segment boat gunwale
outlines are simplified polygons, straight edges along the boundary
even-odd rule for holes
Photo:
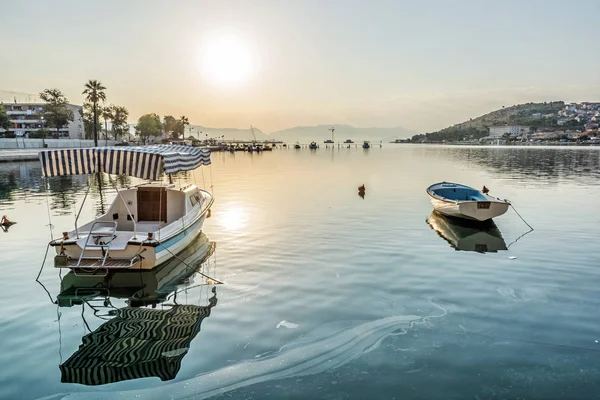
[[[492,196],[486,194],[481,191],[465,185],[449,182],[439,182],[431,185],[426,189],[426,193],[432,198],[443,202],[457,205],[469,203],[473,203],[486,202],[504,204],[512,204],[506,199],[502,199]],[[446,183],[444,184],[456,185],[465,188],[471,189],[476,191],[484,195],[489,200],[455,200],[442,197],[433,192],[432,187],[438,185]]]

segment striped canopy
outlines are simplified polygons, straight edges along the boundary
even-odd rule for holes
[[[210,150],[206,148],[198,148],[187,146],[163,145],[155,145],[143,147],[104,147],[81,149],[67,149],[40,151],[40,158],[43,176],[49,177],[56,176],[92,174],[98,172],[104,172],[110,174],[122,174],[150,180],[158,180],[162,172],[169,174],[173,174],[177,172],[193,170],[202,165],[210,165]]]

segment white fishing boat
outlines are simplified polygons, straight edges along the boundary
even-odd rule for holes
[[[429,226],[438,233],[438,235],[448,242],[454,250],[470,251],[482,253],[507,250],[507,246],[499,229],[493,221],[488,221],[485,223],[480,223],[463,219],[450,218],[433,211],[427,219]]]
[[[131,176],[158,182],[144,184],[120,190],[115,187],[117,194],[107,213],[78,227],[78,218],[88,193],[76,217],[74,230],[63,233],[63,237],[49,242],[56,250],[55,267],[77,270],[91,270],[130,269],[143,270],[155,268],[173,258],[197,237],[213,203],[212,194],[193,185],[177,188],[172,184],[163,184],[162,179],[163,173],[169,176],[177,172],[194,170],[202,165],[210,165],[210,149],[185,146],[158,145],[143,147],[117,147],[81,149],[53,150],[39,152],[44,177],[101,173]]]
[[[508,200],[494,197],[468,186],[455,183],[445,182],[441,182],[432,185],[426,189],[435,210],[441,214],[451,217],[460,218],[478,221],[486,221],[504,214],[510,205]]]

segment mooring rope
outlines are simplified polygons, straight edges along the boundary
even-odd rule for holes
[[[49,242],[47,246],[47,247],[42,264],[37,276],[36,277],[35,281],[38,281],[39,283],[39,277],[40,277],[44,266],[46,261],[51,242]]]
[[[533,231],[534,229],[519,213],[516,209],[513,204],[510,204],[510,205],[515,212],[526,225]]]
[[[200,275],[215,282],[219,284],[223,284],[225,283],[215,278],[209,276],[199,271],[195,268],[191,266],[175,254],[169,250],[166,246],[159,242],[159,245],[161,245],[174,257],[189,268],[193,270],[199,274]]]

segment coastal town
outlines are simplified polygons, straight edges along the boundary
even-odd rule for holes
[[[594,102],[566,103],[560,102],[552,103],[530,103],[501,109],[481,117],[461,123],[437,132],[418,135],[406,140],[396,140],[400,143],[430,143],[463,144],[572,144],[586,145],[600,144],[600,102]],[[547,109],[551,112],[540,112],[536,109]]]

